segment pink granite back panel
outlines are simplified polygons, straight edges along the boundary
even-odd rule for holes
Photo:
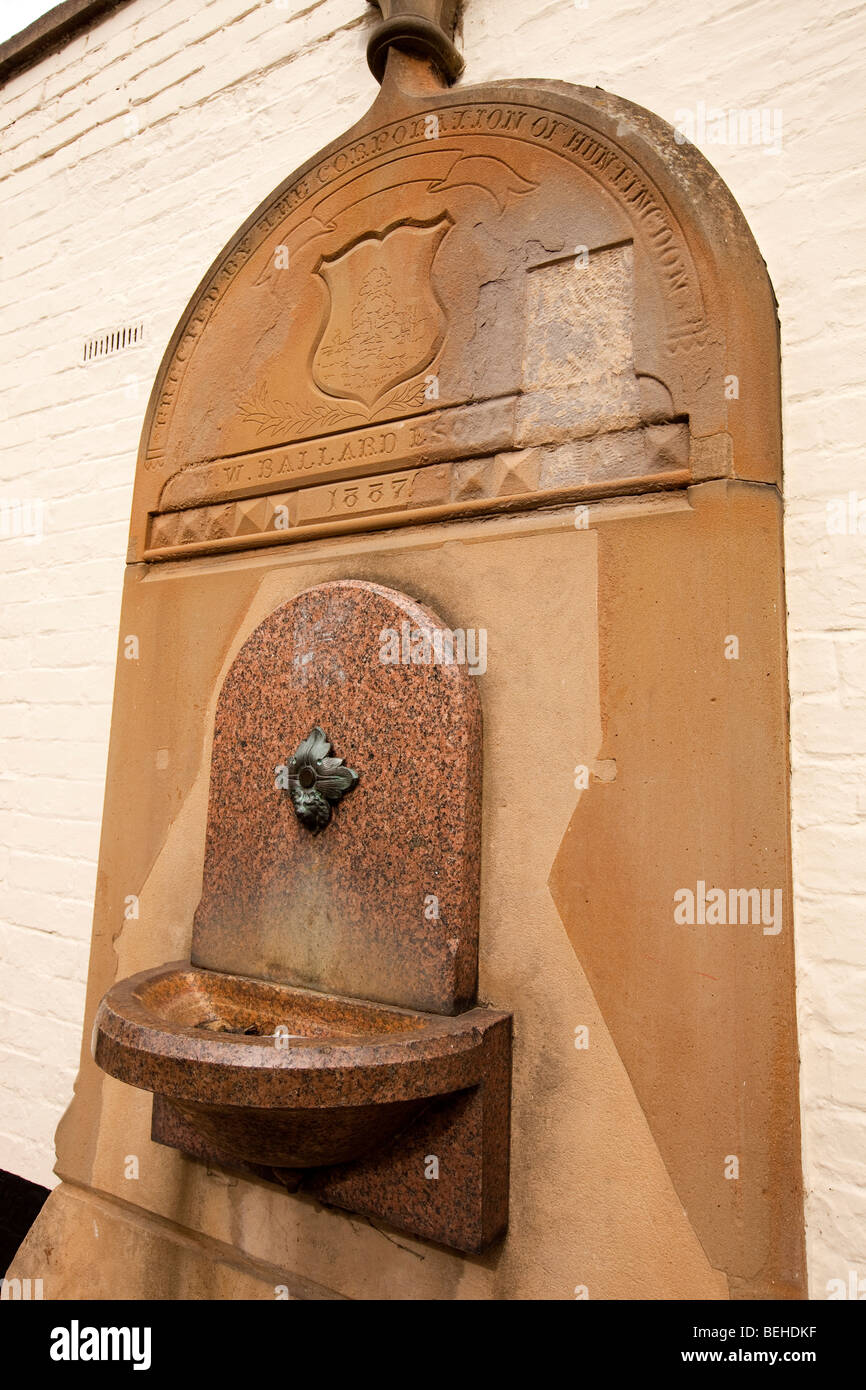
[[[253,632],[236,657],[221,691],[215,721],[203,890],[193,929],[192,960],[203,967],[442,1013],[457,1013],[473,1004],[476,992],[481,780],[481,712],[474,679],[463,664],[389,664],[381,661],[384,629],[432,632],[443,625],[429,611],[395,591],[359,580],[315,586],[276,611]],[[360,782],[335,806],[330,824],[315,836],[296,818],[289,792],[275,787],[276,772],[316,724],[322,726],[337,755],[360,774]]]

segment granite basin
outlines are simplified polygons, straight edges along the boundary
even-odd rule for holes
[[[380,1146],[406,1127],[435,1098],[476,1086],[483,1081],[485,1033],[508,1016],[477,1007],[455,1016],[430,1014],[202,969],[187,962],[173,962],[140,973],[114,984],[99,1004],[93,1032],[93,1055],[98,1065],[113,1077],[163,1098],[186,1119],[205,1143],[245,1163],[299,1169],[349,1162]]]

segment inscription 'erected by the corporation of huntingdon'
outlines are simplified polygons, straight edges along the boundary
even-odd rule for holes
[[[502,208],[512,196],[509,179],[522,180],[520,146],[540,147],[581,168],[603,183],[632,221],[665,284],[669,339],[672,343],[699,332],[704,325],[704,310],[695,268],[683,234],[660,193],[620,148],[565,114],[544,113],[537,106],[483,102],[437,105],[438,136],[434,146],[444,154],[449,138],[455,147],[454,158],[478,163],[474,142],[484,137],[484,155],[501,168],[502,187],[488,190]],[[411,117],[367,133],[316,164],[289,187],[263,213],[260,219],[228,251],[194,306],[157,396],[144,467],[158,471],[168,463],[167,436],[175,401],[198,342],[218,304],[251,257],[277,239],[292,247],[304,245],[291,218],[303,204],[309,205],[309,222],[328,224],[340,211],[343,194],[338,181],[376,170],[379,161],[391,154],[393,167],[432,156],[431,143],[423,117]],[[335,356],[347,350],[324,339],[321,368],[330,386]],[[458,184],[447,169],[432,184],[443,191]],[[421,344],[418,361],[429,355],[429,345]],[[463,138],[474,148],[460,156]],[[501,154],[494,149],[495,136],[503,141]],[[371,228],[367,241],[377,236]],[[432,335],[434,314],[429,312]]]
[[[148,558],[346,532],[356,517],[358,530],[489,511],[522,510],[599,492],[682,486],[691,476],[690,402],[700,400],[700,419],[715,419],[707,384],[719,369],[720,339],[707,330],[703,283],[665,183],[644,167],[627,125],[595,124],[587,104],[551,93],[552,107],[518,95],[508,101],[445,93],[430,101],[436,122],[408,113],[323,154],[280,190],[226,251],[187,315],[154,396],[138,494],[147,519],[139,546]]]

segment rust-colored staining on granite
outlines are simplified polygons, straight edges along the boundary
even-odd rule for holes
[[[480,855],[481,717],[475,681],[463,663],[445,661],[448,631],[433,615],[405,595],[366,582],[344,581],[311,588],[277,610],[256,629],[235,658],[220,695],[215,722],[203,892],[193,931],[192,960],[200,966],[436,1012],[459,1013],[475,999]],[[343,799],[325,832],[314,836],[299,822],[285,789],[293,752],[313,726],[322,726],[347,764],[360,775],[359,785]]]

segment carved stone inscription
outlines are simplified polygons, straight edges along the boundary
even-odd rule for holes
[[[173,476],[163,491],[162,506],[173,510],[211,500],[271,492],[275,486],[302,485],[324,478],[336,479],[359,476],[412,462],[426,463],[458,453],[468,456],[507,447],[513,439],[515,398],[391,422],[362,430],[325,436],[317,440],[200,465]]]
[[[622,463],[599,476],[637,489],[642,478],[668,473],[671,487],[688,480],[689,442],[663,451],[665,467],[644,447],[649,429],[688,415],[682,379],[715,350],[706,331],[700,289],[685,240],[664,200],[621,152],[567,117],[516,103],[461,102],[439,97],[435,138],[420,117],[391,122],[326,155],[278,193],[224,258],[192,307],[155,393],[139,493],[151,518],[143,548],[146,557],[236,540],[247,545],[275,529],[274,515],[258,510],[262,531],[249,530],[251,515],[217,505],[245,498],[281,496],[273,508],[284,540],[337,514],[336,502],[321,517],[321,485],[371,478],[379,485],[342,494],[341,515],[407,510],[406,495],[382,480],[472,458],[492,460],[473,498],[464,497],[455,472],[448,487],[413,483],[407,509],[507,497],[545,496],[544,477],[574,476],[539,464],[532,483],[503,494],[498,458],[536,448],[548,451],[570,440],[633,431],[645,443],[621,448]],[[593,488],[592,475],[573,489]]]

